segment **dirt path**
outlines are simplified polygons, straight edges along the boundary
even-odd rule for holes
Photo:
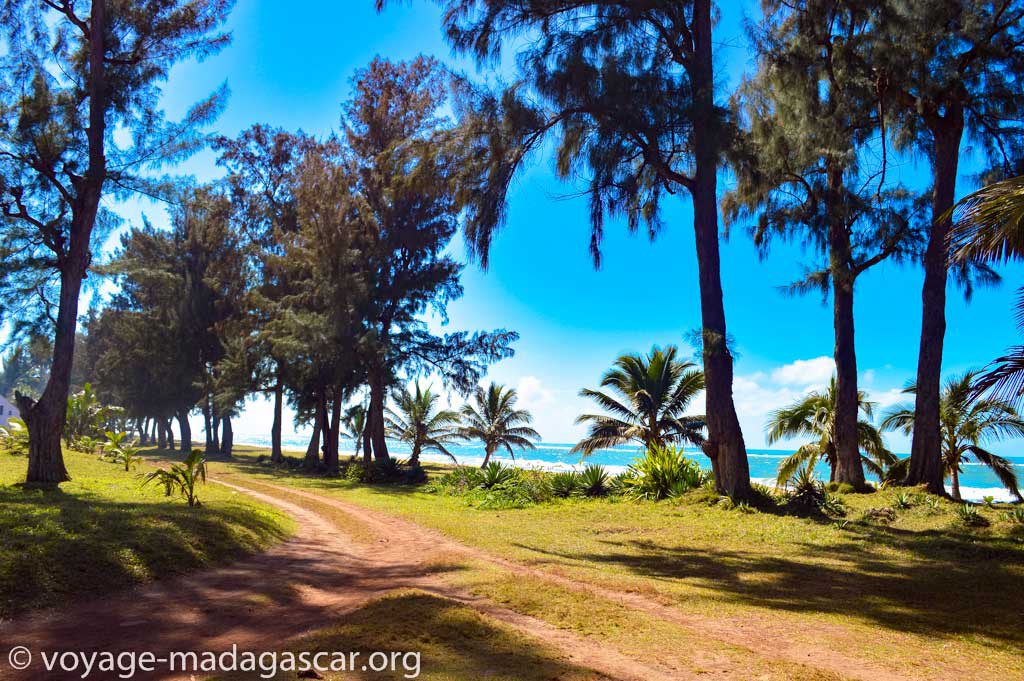
[[[80,675],[46,673],[39,662],[39,651],[149,651],[159,658],[175,651],[224,651],[237,644],[239,650],[276,650],[286,641],[320,629],[371,600],[395,589],[419,589],[467,604],[475,609],[549,645],[578,667],[587,668],[611,678],[635,681],[691,678],[675,670],[645,664],[537,620],[454,591],[427,568],[426,558],[434,554],[411,524],[391,541],[372,544],[356,541],[322,515],[301,505],[253,489],[221,482],[289,513],[300,527],[295,537],[265,552],[226,567],[161,582],[120,595],[79,604],[59,611],[48,611],[0,624],[0,678],[14,680],[76,678]],[[9,648],[22,645],[35,652],[35,663],[26,671],[14,672],[6,665]],[[167,679],[190,678],[164,670],[157,673],[132,678]],[[89,678],[115,678],[95,673]]]
[[[841,642],[846,633],[841,626],[815,621],[812,630],[798,631],[791,620],[773,620],[767,617],[720,618],[715,619],[690,615],[642,594],[611,589],[505,559],[476,548],[462,544],[438,532],[398,517],[374,512],[356,504],[298,489],[247,480],[246,484],[297,497],[336,508],[374,531],[375,536],[388,538],[381,545],[392,545],[402,551],[413,551],[426,555],[456,555],[496,565],[509,572],[543,579],[565,588],[592,594],[619,604],[626,608],[643,612],[729,645],[741,647],[764,659],[782,660],[831,672],[841,677],[866,681],[906,681],[923,678],[939,678],[932,675],[943,670],[927,670],[928,677],[906,676],[858,657],[850,657],[843,653]],[[715,669],[716,659],[701,660],[701,666],[719,673],[729,670]]]

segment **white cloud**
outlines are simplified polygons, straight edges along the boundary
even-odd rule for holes
[[[813,386],[827,384],[835,371],[834,360],[826,355],[810,359],[800,359],[780,367],[771,372],[772,381],[780,385],[799,386]]]
[[[555,402],[555,397],[552,391],[548,389],[542,384],[541,380],[534,376],[524,376],[518,382],[516,388],[518,395],[520,404],[525,408],[534,409],[542,408],[550,405]]]

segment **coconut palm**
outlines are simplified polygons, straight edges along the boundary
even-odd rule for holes
[[[836,399],[836,380],[834,376],[825,390],[812,392],[796,402],[773,413],[767,425],[767,443],[771,445],[783,439],[808,436],[817,440],[801,446],[795,452],[780,463],[777,473],[777,479],[780,485],[786,484],[801,467],[811,472],[819,461],[824,459],[830,468],[830,480],[834,479],[836,459],[836,446],[833,436]],[[864,391],[858,391],[858,410],[861,416],[858,420],[858,447],[861,453],[861,460],[865,468],[881,478],[888,467],[896,463],[897,459],[885,446],[881,433],[871,422],[875,404],[867,400]]]
[[[540,439],[540,434],[528,425],[532,422],[532,417],[528,411],[514,408],[517,398],[516,391],[492,382],[486,390],[478,386],[474,393],[472,402],[463,406],[461,410],[461,425],[457,430],[458,436],[464,439],[481,441],[484,445],[485,455],[481,468],[486,467],[491,456],[499,449],[504,447],[511,457],[515,458],[514,447],[525,449],[535,449],[531,440]]]
[[[394,408],[389,406],[385,413],[385,426],[388,437],[407,443],[411,448],[410,464],[417,465],[422,452],[435,451],[450,457],[454,463],[458,463],[455,456],[445,447],[456,439],[456,427],[459,421],[459,414],[454,411],[436,409],[441,395],[433,393],[429,386],[423,391],[417,382],[414,392],[406,388],[393,394]]]
[[[960,262],[981,261],[990,263],[1024,259],[1024,177],[1017,177],[1001,182],[993,183],[966,197],[957,205],[953,213],[955,221],[950,235],[951,245],[950,251],[954,259]],[[1024,395],[1024,344],[1009,347],[1003,356],[997,358],[975,377],[974,388],[976,394],[988,393],[990,397],[1019,409]],[[1024,335],[1024,287],[1017,291],[1016,315],[1019,334]]]
[[[1022,500],[1013,466],[1007,459],[996,455],[982,447],[983,443],[996,441],[1009,437],[1024,437],[1024,422],[1010,403],[993,397],[978,397],[974,387],[979,371],[970,371],[947,379],[940,396],[940,421],[942,436],[942,454],[946,477],[950,479],[953,499],[961,500],[959,478],[963,464],[971,457],[990,468],[1000,481],[1018,500]],[[888,430],[900,430],[909,435],[913,431],[915,415],[911,405],[899,405],[887,414],[881,428]],[[904,392],[911,394],[916,392],[915,386],[909,386]]]
[[[654,346],[649,354],[626,354],[619,357],[601,381],[601,388],[610,388],[617,396],[598,390],[583,389],[579,395],[592,399],[609,414],[583,414],[576,419],[576,423],[589,425],[589,434],[571,450],[587,456],[599,449],[634,441],[646,448],[684,442],[699,446],[704,442],[705,417],[684,415],[691,402],[705,387],[704,373],[691,362],[677,359],[678,348],[670,345],[664,349]]]
[[[355,441],[355,457],[358,458],[362,450],[363,442],[363,438],[366,426],[367,410],[365,406],[361,404],[356,404],[346,410],[342,417],[342,428],[339,433],[341,437]]]

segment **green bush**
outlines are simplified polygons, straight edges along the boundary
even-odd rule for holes
[[[193,449],[183,463],[175,463],[168,469],[157,469],[143,478],[143,485],[155,482],[164,488],[166,496],[171,496],[175,493],[184,498],[190,507],[197,507],[201,505],[197,495],[196,488],[199,482],[206,483],[207,471],[206,459],[199,449]]]
[[[585,467],[579,477],[580,490],[584,496],[593,497],[606,496],[609,492],[609,477],[603,466],[592,464]]]
[[[580,474],[574,471],[554,473],[549,480],[552,495],[559,498],[567,498],[576,494],[582,492],[581,478]]]
[[[703,486],[709,477],[696,462],[686,458],[681,450],[673,446],[655,446],[646,450],[643,457],[637,459],[630,465],[625,477],[622,481],[625,496],[635,499],[658,500],[677,497],[693,489]]]
[[[988,520],[982,515],[978,509],[968,504],[964,503],[959,505],[955,508],[954,513],[958,521],[966,526],[973,527],[983,527],[989,525]]]
[[[517,476],[517,469],[511,466],[507,466],[496,461],[488,464],[485,468],[481,469],[482,475],[480,486],[485,489],[490,489],[507,483]]]
[[[0,427],[0,448],[12,455],[27,456],[29,452],[29,434],[28,429],[24,421],[19,418],[10,418],[6,427]]]
[[[842,483],[831,481],[825,487],[826,491],[833,493],[846,494],[850,494],[855,493],[856,489],[848,483]]]
[[[846,512],[845,507],[837,496],[827,493],[825,485],[814,477],[812,472],[805,467],[800,467],[788,482],[789,490],[786,500],[787,507],[804,514],[819,513],[830,516],[843,516]]]
[[[1024,525],[1024,506],[1017,505],[1003,515],[1008,522]]]
[[[906,492],[898,492],[894,500],[893,505],[894,509],[904,510],[912,508],[916,501],[913,495]]]

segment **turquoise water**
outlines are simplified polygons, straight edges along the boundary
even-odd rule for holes
[[[564,443],[539,443],[536,449],[516,453],[515,462],[518,466],[548,470],[569,470],[580,467],[580,455],[569,452],[573,445]],[[1009,492],[1002,487],[987,467],[976,463],[967,463],[961,476],[961,492],[965,499],[980,501],[986,496],[992,496],[999,500],[1012,500]],[[761,450],[753,449],[748,451],[751,477],[762,482],[774,482],[776,470],[782,458],[790,454],[793,450]],[[597,451],[584,461],[584,465],[592,463],[607,467],[611,473],[621,472],[640,453],[636,445],[624,445]],[[484,455],[482,446],[474,443],[450,447],[451,451],[463,465],[479,465]],[[240,443],[269,447],[268,436],[245,436],[238,434],[235,439]],[[1013,463],[1020,479],[1024,482],[1024,455],[1007,456]],[[309,441],[299,438],[285,438],[285,448],[304,450]],[[402,443],[389,442],[392,454],[400,458],[410,452]],[[708,469],[709,461],[699,450],[687,448],[692,458]],[[444,462],[451,461],[442,455],[428,454],[423,456],[423,460]],[[354,450],[354,442],[342,442],[342,453]],[[511,458],[506,454],[493,457],[512,464]],[[819,475],[827,475],[827,467],[823,465],[818,468]]]

